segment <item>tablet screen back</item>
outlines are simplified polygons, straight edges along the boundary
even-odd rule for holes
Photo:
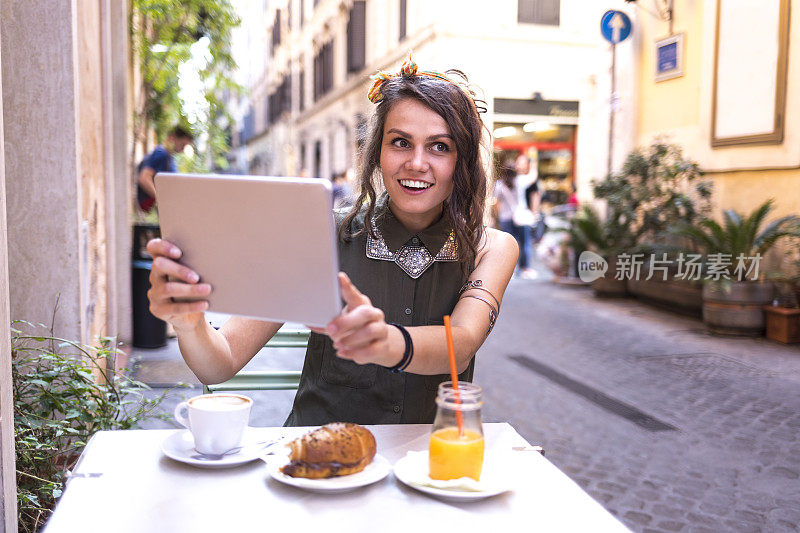
[[[208,300],[211,311],[281,322],[288,321],[323,327],[339,313],[341,306],[337,277],[338,261],[330,181],[320,179],[214,175],[197,175],[158,173],[155,181],[162,237],[178,246],[184,252],[180,262],[199,274],[202,282],[211,283],[213,290]]]

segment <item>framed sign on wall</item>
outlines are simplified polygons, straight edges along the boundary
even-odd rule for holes
[[[658,82],[682,76],[683,72],[684,40],[684,34],[680,33],[663,39],[656,41],[655,46],[656,59],[655,64],[655,81]]]
[[[717,0],[714,77],[713,81],[711,139],[712,147],[753,144],[779,144],[783,142],[785,116],[789,25],[789,0],[767,0],[759,3],[758,9],[752,9],[751,0]]]

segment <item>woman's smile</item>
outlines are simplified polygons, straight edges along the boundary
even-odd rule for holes
[[[409,179],[400,179],[399,182],[403,189],[410,194],[421,194],[429,190],[435,184],[419,180]]]

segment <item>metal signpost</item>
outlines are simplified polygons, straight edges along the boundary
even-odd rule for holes
[[[612,56],[611,77],[610,122],[608,148],[607,174],[611,174],[612,168],[613,141],[614,127],[614,119],[615,113],[618,103],[618,96],[616,90],[616,45],[629,37],[632,29],[632,24],[630,19],[625,13],[614,10],[610,10],[603,14],[601,21],[601,32],[604,38],[611,43]]]

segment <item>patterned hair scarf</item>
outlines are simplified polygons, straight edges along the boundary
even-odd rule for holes
[[[409,54],[408,58],[404,61],[399,72],[396,75],[385,71],[380,71],[369,78],[373,80],[373,84],[368,93],[368,98],[371,102],[376,104],[380,102],[385,98],[382,89],[384,82],[396,76],[401,76],[405,78],[409,78],[415,76],[427,76],[449,82],[458,87],[467,94],[470,100],[475,105],[473,96],[460,85],[452,80],[444,74],[433,71],[419,71],[417,65]]]

